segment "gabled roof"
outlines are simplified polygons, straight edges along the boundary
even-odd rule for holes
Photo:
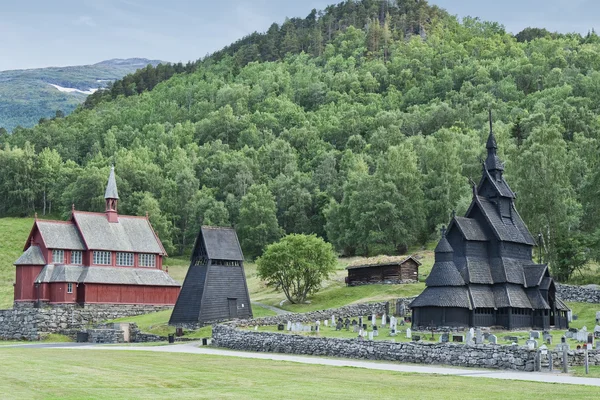
[[[544,276],[547,269],[547,265],[533,264],[524,266],[523,270],[525,275],[525,283],[526,287],[533,287],[538,286],[542,283],[542,279]]]
[[[495,308],[496,306],[494,295],[493,291],[491,286],[485,285],[469,285],[469,294],[474,308]]]
[[[72,215],[73,220],[79,229],[87,247],[90,250],[100,250],[115,251],[166,254],[166,253],[160,241],[154,232],[147,218],[142,217],[126,216],[118,215],[118,223],[109,223],[105,213],[94,213],[74,211]]]
[[[558,297],[555,298],[555,303],[556,309],[564,311],[568,311],[571,309]]]
[[[477,241],[489,241],[490,239],[487,235],[484,230],[476,219],[463,217],[454,217],[450,225],[451,228],[455,224],[456,224],[466,240]]]
[[[112,166],[107,185],[105,192],[105,199],[119,199],[118,194],[117,186],[115,177],[114,166]]]
[[[243,256],[236,232],[233,228],[202,226],[200,232],[204,241],[205,246],[209,260],[216,260],[243,261]]]
[[[42,237],[44,243],[47,249],[60,249],[85,250],[85,246],[79,234],[76,226],[72,222],[68,221],[36,220],[34,223],[30,237],[31,238],[35,229],[39,231]],[[26,246],[29,244],[30,240],[29,240]]]
[[[501,197],[507,197],[512,199],[516,198],[516,196],[508,184],[505,180],[501,175],[496,179],[489,173],[487,165],[484,169],[482,179],[481,179],[477,189],[480,190],[486,180],[488,180],[496,190]]]
[[[95,267],[64,265],[57,265],[49,264],[44,267],[36,279],[34,283],[46,283],[61,282],[111,284],[120,284],[150,286],[180,286],[180,284],[174,280],[165,272],[159,269],[151,268],[106,267]]]
[[[487,258],[470,257],[466,257],[466,266],[468,271],[469,283],[490,284],[494,283],[491,273],[489,263]]]
[[[434,251],[436,253],[451,253],[454,251],[452,247],[448,241],[445,235],[440,239]]]
[[[430,287],[437,286],[461,286],[465,285],[465,282],[455,265],[453,261],[439,261],[434,263],[431,271],[425,282],[426,286]]]
[[[541,294],[538,288],[528,288],[530,289],[526,289],[526,293],[529,299],[532,308],[537,309],[550,309],[550,307]]]
[[[400,265],[404,263],[409,260],[413,261],[420,267],[421,263],[411,255],[409,256],[383,256],[371,257],[364,259],[360,259],[353,262],[345,268],[347,270],[361,268],[367,268],[383,266]]]
[[[468,290],[466,286],[455,286],[451,287],[426,287],[424,291],[409,305],[410,308],[419,307],[452,307],[472,309]]]
[[[45,265],[46,262],[39,247],[36,245],[32,245],[15,261],[14,265]]]
[[[495,204],[494,204],[486,198],[481,196],[475,196],[472,204],[467,214],[468,216],[474,205],[477,205],[488,221],[492,230],[499,240],[517,243],[527,244],[532,246],[536,244],[513,206],[512,218],[503,220],[500,216],[498,209]]]

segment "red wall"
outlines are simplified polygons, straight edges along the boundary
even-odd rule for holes
[[[85,303],[106,303],[129,304],[173,305],[174,305],[179,294],[179,287],[157,287],[133,285],[88,284],[84,284],[83,289],[85,292]],[[82,286],[78,287],[81,291]]]
[[[77,284],[72,282],[73,289],[73,293],[67,293],[67,283],[60,282],[58,283],[50,283],[50,300],[49,298],[50,303],[74,303],[76,300]]]
[[[43,266],[16,266],[16,277],[14,289],[14,301],[28,301],[37,300],[34,282],[37,277],[43,268]]]

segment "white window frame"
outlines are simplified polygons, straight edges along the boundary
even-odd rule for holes
[[[112,265],[112,253],[109,251],[93,251],[93,264],[98,265]]]
[[[132,253],[121,252],[117,252],[116,259],[116,265],[119,266],[134,266],[134,254]]]
[[[148,253],[140,253],[138,256],[138,263],[140,267],[153,268],[157,267],[156,266],[156,254]]]
[[[73,283],[69,283],[71,282],[67,283],[67,292],[68,294],[72,294],[73,292]]]
[[[82,255],[83,255],[82,251],[72,250],[71,253],[71,264],[74,264],[81,265],[83,261],[83,259]]]
[[[56,249],[52,250],[52,263],[55,264],[63,264],[64,262],[64,250],[59,249]]]

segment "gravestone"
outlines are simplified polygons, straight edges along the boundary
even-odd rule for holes
[[[488,342],[491,344],[495,344],[493,345],[497,344],[497,337],[495,335],[491,334],[488,337]]]
[[[374,332],[372,331],[371,330],[368,334],[369,341],[370,340],[372,341],[374,336]]]
[[[505,336],[504,340],[505,339],[506,341],[515,342],[513,343],[518,343],[519,339],[518,337],[514,336]]]
[[[597,311],[596,314],[596,323],[600,325],[600,311]]]
[[[412,336],[412,332],[410,328],[407,328],[406,333],[406,338],[409,338],[409,340]]]
[[[445,343],[449,342],[449,333],[445,332],[440,335],[440,343]]]
[[[283,324],[278,324],[278,331],[283,331],[285,329]]]
[[[411,338],[411,340],[417,342],[421,340],[421,336],[419,335],[413,335]]]
[[[363,325],[363,317],[361,317],[363,316],[359,317],[358,323],[361,328]]]
[[[452,342],[461,343],[463,343],[465,338],[464,339],[464,335],[452,335]]]
[[[343,326],[341,319],[338,319],[335,329],[337,331],[341,331]]]
[[[467,347],[468,346],[473,346],[474,344],[473,338],[473,334],[470,329],[467,333],[466,340]]]
[[[405,325],[405,320],[403,319],[401,319],[400,325],[403,326]]]
[[[327,327],[328,325],[328,320],[324,320],[324,326]]]
[[[530,334],[530,339],[539,339],[540,337],[540,332],[538,331],[531,331]]]
[[[320,321],[316,321],[316,329],[315,329],[317,333],[320,332],[320,326],[321,322]]]
[[[576,339],[579,342],[585,342],[587,341],[588,331],[587,333],[587,328],[585,325],[582,329],[577,332]]]
[[[382,316],[382,320],[381,325],[383,327],[385,327],[387,323],[386,319],[387,319],[385,311]]]
[[[572,320],[572,310],[568,310],[567,313],[567,320],[568,322],[572,322],[573,318]]]
[[[346,318],[344,322],[345,328],[348,332],[349,331],[350,323],[350,319],[348,318]]]
[[[367,318],[368,321],[372,321],[372,315],[368,315]]]
[[[482,330],[478,328],[475,333],[475,343],[478,344],[483,344],[484,340]]]
[[[569,331],[565,332],[565,336],[564,334],[565,337],[570,339],[573,338],[573,332]]]
[[[287,323],[287,331],[291,331],[292,327],[292,325],[291,321],[288,320]]]
[[[399,316],[404,317],[406,314],[406,305],[403,303],[401,303],[399,311]]]
[[[376,314],[372,314],[372,318],[371,319],[372,325],[376,325]]]
[[[543,337],[544,343],[548,344],[546,345],[551,345],[552,343],[552,335],[546,332],[544,332]]]
[[[486,332],[483,333],[484,340],[488,340],[490,335],[490,333]]]
[[[470,328],[468,332],[469,333],[470,333],[473,338],[475,335],[475,333],[474,328]]]
[[[336,323],[335,318],[335,317],[333,314],[331,317],[331,325],[332,327],[335,326],[335,321]]]
[[[365,330],[366,332],[367,328],[367,324],[366,323],[362,325],[363,330]]]
[[[591,333],[589,333],[587,339],[587,343],[589,346],[587,347],[591,348],[593,346],[594,342],[594,335]]]
[[[530,339],[526,341],[526,344],[529,350],[533,350],[537,348],[538,344],[538,341],[534,339]]]
[[[258,330],[258,326],[256,324],[254,327],[255,332],[256,331]]]
[[[379,331],[377,330],[373,330],[373,336],[378,337],[379,335]]]
[[[596,345],[595,348],[596,350],[600,350],[600,341],[596,341]]]
[[[574,314],[572,316],[572,320],[574,321],[578,320],[578,315]]]

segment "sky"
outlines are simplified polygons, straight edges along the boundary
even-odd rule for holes
[[[286,17],[306,17],[312,8],[321,9],[340,0],[146,0],[2,0],[0,15],[0,70],[91,64],[109,59],[140,57],[173,62],[194,60],[219,49],[254,31],[265,32],[273,22],[282,23]],[[597,24],[600,14],[600,1],[594,0],[430,0],[430,4],[434,4],[446,9],[450,14],[460,16],[476,16],[482,19],[502,23],[509,32],[517,33],[527,26],[544,27],[550,31],[586,33]]]

